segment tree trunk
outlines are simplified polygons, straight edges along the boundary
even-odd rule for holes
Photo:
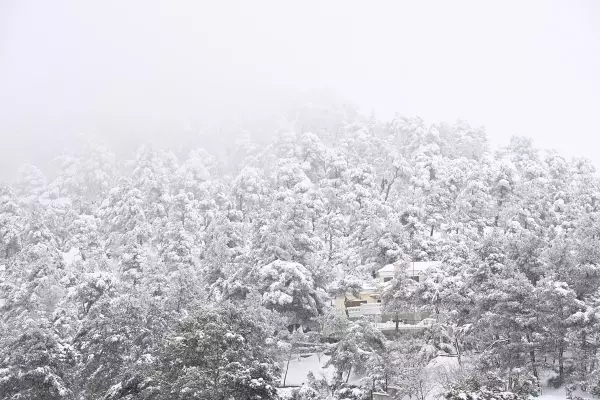
[[[591,356],[590,371],[591,371],[595,370],[596,366],[597,344],[598,340],[596,337],[594,340],[594,344],[591,351]]]
[[[535,349],[531,348],[529,353],[530,359],[530,361],[532,365],[532,371],[536,379],[539,379],[536,360],[535,353]],[[528,342],[532,344],[529,333],[526,336]]]
[[[333,234],[330,229],[329,236],[329,260],[331,260],[333,256],[333,244],[332,237],[333,239]]]
[[[559,377],[562,381],[563,380],[564,376],[564,342],[562,338],[561,338],[559,346],[558,354],[559,372]]]
[[[285,387],[286,383],[287,376],[289,368],[289,366],[291,359],[292,354],[292,350],[290,350],[290,353],[288,358],[285,372],[283,381],[282,386]]]
[[[349,313],[347,305],[348,300],[346,296],[344,296],[344,310],[347,318],[349,318]]]
[[[393,182],[392,180],[387,186],[385,195],[384,200],[384,202],[387,202],[390,192]]]
[[[581,336],[581,344],[582,356],[581,365],[582,363],[581,372],[581,379],[584,380],[587,373],[589,360],[588,358],[587,349],[587,336],[585,331],[582,331]]]
[[[457,360],[460,368],[461,367],[462,369],[462,355],[460,347],[458,338],[455,337],[454,340],[454,344],[456,349],[457,355]]]
[[[394,176],[391,181],[387,183],[387,186],[385,195],[384,202],[387,202],[390,192],[391,188],[395,181],[398,177],[399,173],[399,168],[396,168]]]

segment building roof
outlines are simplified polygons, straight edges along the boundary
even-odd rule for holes
[[[364,282],[361,286],[361,292],[366,293],[373,292],[377,292],[378,290],[377,286],[376,286],[371,283]]]
[[[377,274],[386,273],[394,273],[398,266],[394,264],[389,264],[377,270]]]
[[[429,269],[433,267],[437,267],[442,263],[439,261],[427,261],[423,262],[406,262],[407,266],[407,272],[412,272],[419,273],[424,272]],[[404,263],[402,262],[398,262],[387,265],[377,271],[379,273],[392,273]]]

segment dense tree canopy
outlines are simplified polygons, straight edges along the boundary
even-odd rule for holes
[[[171,151],[142,147],[130,161],[120,160],[107,149],[90,147],[81,154],[60,156],[48,177],[34,166],[23,166],[16,183],[0,185],[0,391],[10,398],[70,399],[125,398],[271,399],[276,397],[278,366],[277,342],[288,340],[286,326],[313,330],[335,344],[330,362],[337,370],[341,380],[368,364],[378,371],[373,383],[395,373],[381,367],[389,346],[374,328],[364,323],[326,327],[323,322],[332,311],[326,292],[341,294],[371,280],[373,269],[398,260],[441,261],[441,266],[418,283],[398,275],[383,298],[388,311],[408,306],[432,312],[437,322],[421,345],[475,362],[480,371],[494,374],[503,384],[490,390],[517,392],[525,379],[538,379],[542,368],[554,369],[560,381],[592,387],[598,383],[600,280],[600,182],[590,162],[536,149],[530,139],[518,138],[492,153],[483,130],[464,123],[427,125],[419,118],[399,118],[380,123],[344,108],[331,113],[303,110],[277,132],[269,145],[253,141],[253,132],[248,130],[231,155],[211,154],[199,147],[180,159]]]

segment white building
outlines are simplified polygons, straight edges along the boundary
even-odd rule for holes
[[[345,312],[349,319],[356,319],[362,317],[368,317],[380,327],[384,331],[396,329],[396,324],[401,325],[399,329],[422,329],[427,322],[426,320],[427,315],[410,310],[392,315],[388,315],[382,312],[381,300],[381,296],[386,287],[395,276],[403,271],[410,278],[417,282],[423,279],[429,270],[437,267],[442,263],[435,261],[431,262],[407,262],[401,261],[382,267],[374,272],[375,285],[365,285],[358,295],[358,297],[350,294],[336,298],[335,303],[337,308]]]
[[[394,278],[395,274],[405,269],[406,273],[409,277],[417,282],[423,277],[424,277],[428,270],[439,267],[442,263],[438,261],[412,262],[408,262],[400,261],[395,263],[387,265],[375,272],[375,278],[381,283],[385,283],[392,280]]]

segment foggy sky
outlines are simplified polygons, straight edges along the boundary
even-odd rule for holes
[[[430,122],[462,118],[474,125],[484,125],[493,145],[504,144],[512,134],[533,137],[538,147],[559,149],[563,154],[589,157],[600,167],[600,155],[596,154],[600,123],[600,3],[596,1],[431,1],[408,2],[394,1],[162,1],[0,0],[0,167],[5,174],[19,163],[70,145],[82,133],[106,136],[115,141],[138,140],[144,133],[163,133],[175,129],[189,129],[202,121],[217,121],[235,110],[251,115],[265,113],[290,99],[317,90],[334,94],[384,119],[397,112],[409,116],[421,116]]]

